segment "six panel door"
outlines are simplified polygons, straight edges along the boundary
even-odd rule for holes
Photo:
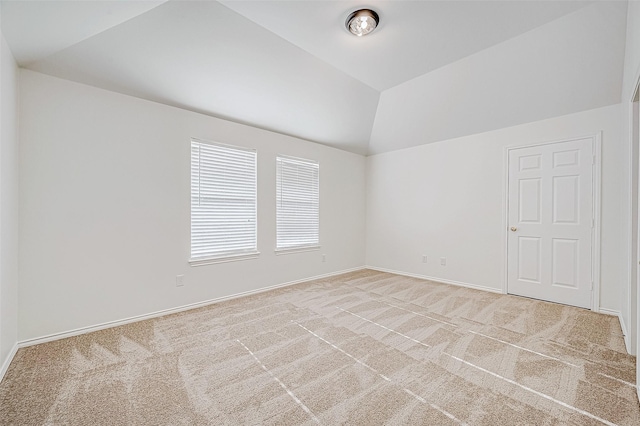
[[[586,308],[591,308],[592,286],[592,261],[594,205],[593,194],[593,138],[509,150],[508,243],[508,293]]]

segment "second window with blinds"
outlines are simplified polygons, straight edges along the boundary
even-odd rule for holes
[[[297,158],[284,156],[277,156],[276,161],[276,251],[282,252],[318,248],[320,243],[319,238],[319,162]]]

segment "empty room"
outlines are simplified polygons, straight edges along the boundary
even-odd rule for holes
[[[640,425],[638,352],[640,252],[640,1],[528,1],[130,0],[60,1],[0,0],[0,425]]]

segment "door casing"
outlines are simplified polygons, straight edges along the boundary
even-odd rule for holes
[[[638,87],[636,86],[635,93],[629,106],[629,189],[629,246],[628,285],[626,297],[626,307],[628,315],[628,324],[621,319],[621,324],[625,338],[625,344],[629,354],[636,355],[637,351],[637,338],[638,320],[637,316],[638,296],[638,284],[640,280],[640,268],[638,263],[640,250],[640,218],[639,175],[640,171],[639,162],[640,151],[639,138],[639,96]]]

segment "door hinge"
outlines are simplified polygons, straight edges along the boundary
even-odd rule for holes
[[[596,163],[596,157],[597,156],[593,155],[592,160],[592,164],[595,165]]]
[[[595,224],[595,221],[593,217],[592,219],[592,223],[591,227],[594,228]]]

